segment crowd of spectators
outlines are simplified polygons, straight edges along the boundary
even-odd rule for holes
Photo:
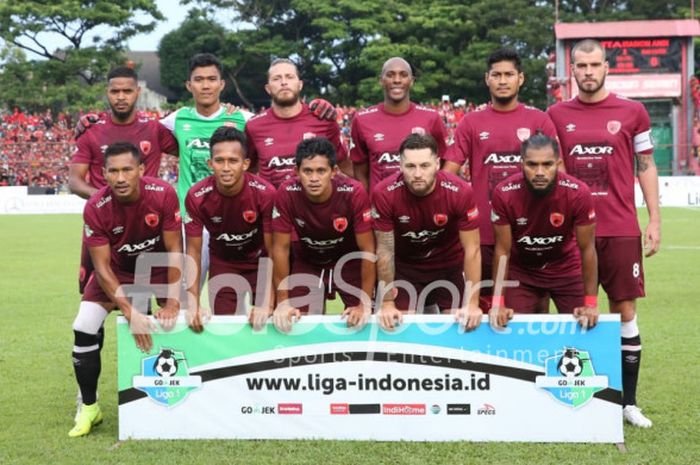
[[[74,124],[81,115],[73,115],[61,113],[55,115],[49,110],[43,113],[26,113],[17,108],[12,111],[0,111],[0,186],[24,186],[45,188],[46,192],[67,193],[68,169],[74,146],[73,136]],[[461,100],[453,103],[445,97],[440,104],[426,105],[438,111],[446,125],[451,138],[457,125],[465,113],[474,109],[474,105]],[[363,109],[354,107],[337,106],[337,117],[344,143],[349,147],[350,141],[350,127],[355,113]],[[161,163],[160,178],[174,184],[177,179],[177,158],[170,156],[164,156]],[[157,111],[147,111],[140,114],[151,119],[157,119],[166,115]]]

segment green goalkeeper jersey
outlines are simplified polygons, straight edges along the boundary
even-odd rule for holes
[[[165,126],[172,131],[178,143],[179,157],[177,192],[180,202],[181,211],[185,212],[184,203],[187,192],[195,183],[212,174],[207,162],[210,157],[209,141],[215,130],[224,125],[233,125],[238,129],[243,131],[247,120],[251,117],[251,113],[239,110],[229,115],[223,107],[216,113],[208,117],[202,116],[192,107],[183,107],[160,121]]]

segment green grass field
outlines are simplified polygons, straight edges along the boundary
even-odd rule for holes
[[[67,433],[72,425],[76,389],[71,362],[72,335],[71,326],[79,300],[76,281],[82,221],[78,215],[0,216],[0,314],[3,324],[0,333],[0,464],[106,464],[165,463],[169,464],[230,463],[386,464],[465,463],[511,464],[616,463],[653,464],[696,464],[700,462],[700,391],[698,387],[700,348],[697,334],[700,316],[700,209],[664,208],[662,253],[645,262],[648,298],[639,301],[640,324],[644,347],[639,403],[654,422],[652,430],[624,429],[629,453],[621,454],[614,445],[490,443],[413,443],[298,441],[117,441],[116,357],[113,316],[109,319],[100,388],[101,403],[106,419],[89,437],[69,440]]]

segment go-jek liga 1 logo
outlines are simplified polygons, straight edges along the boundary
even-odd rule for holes
[[[144,392],[152,399],[163,406],[172,407],[182,402],[190,392],[201,387],[202,381],[200,376],[190,376],[184,352],[166,348],[161,348],[159,354],[147,357],[142,360],[141,376],[133,376],[133,387]]]
[[[557,401],[573,408],[578,408],[589,402],[595,393],[608,387],[608,377],[603,375],[596,375],[592,361],[587,351],[565,347],[563,352],[545,359],[545,375],[536,377],[535,386],[549,392]]]

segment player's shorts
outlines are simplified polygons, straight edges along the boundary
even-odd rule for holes
[[[80,294],[83,294],[88,281],[94,272],[94,268],[88,248],[86,244],[83,239],[81,246],[81,253],[79,275],[79,279],[78,281]]]
[[[484,281],[494,279],[492,262],[493,262],[494,245],[487,245],[483,244],[480,246],[481,256],[481,280]],[[490,310],[494,287],[484,287],[480,289],[479,307],[486,313]]]
[[[81,301],[101,303],[108,303],[112,301],[106,294],[100,286],[95,273],[93,273],[87,283]],[[167,268],[156,268],[151,275],[150,284],[166,284],[168,281],[167,272]],[[121,285],[133,285],[134,281],[134,274],[115,271],[117,279]],[[128,294],[137,293],[149,294],[154,297],[154,292],[148,285],[141,287],[136,287],[124,291]],[[158,304],[163,305],[167,298],[157,298]],[[142,313],[147,313],[148,308],[144,308]]]
[[[641,237],[600,237],[595,239],[598,259],[598,271],[599,281],[611,301],[633,300],[645,296]]]
[[[549,278],[538,281],[533,270],[521,270],[511,265],[509,272],[509,280],[516,280],[520,281],[519,287],[509,287],[505,289],[505,305],[518,313],[540,313],[543,300],[547,301],[550,296],[555,304],[559,313],[573,313],[574,308],[584,306],[584,294],[583,279],[581,275],[554,279]]]
[[[336,291],[346,308],[360,305],[361,273],[361,260],[351,260],[345,263],[341,271],[341,276],[344,282],[359,290],[353,291],[344,286],[340,286],[333,266],[321,266],[308,263],[297,257],[292,264],[289,282],[289,298],[294,298],[306,296],[305,300],[310,303],[300,306],[294,305],[303,313],[320,314],[325,313],[325,300],[334,300]],[[301,277],[294,276],[303,273],[315,276],[314,283],[300,283]]]
[[[237,267],[232,263],[221,261],[212,257],[209,270],[209,282],[208,287],[209,299],[209,303],[215,315],[246,315],[246,299],[250,296],[251,302],[255,303],[258,269],[250,266],[244,267]],[[218,282],[220,278],[216,278],[226,274],[236,275],[233,279],[224,278],[223,286],[217,285],[213,287],[212,282]],[[241,284],[240,279],[246,280],[247,286]]]
[[[403,288],[399,288],[395,300],[396,308],[403,311],[415,309],[418,313],[425,313],[426,308],[437,305],[442,312],[461,307],[465,286],[462,266],[448,268],[437,270],[426,271],[411,265],[396,263],[395,280],[404,280],[409,282],[416,291],[416,301],[412,302],[409,293]],[[446,281],[451,285],[448,287],[442,285],[436,281]]]

